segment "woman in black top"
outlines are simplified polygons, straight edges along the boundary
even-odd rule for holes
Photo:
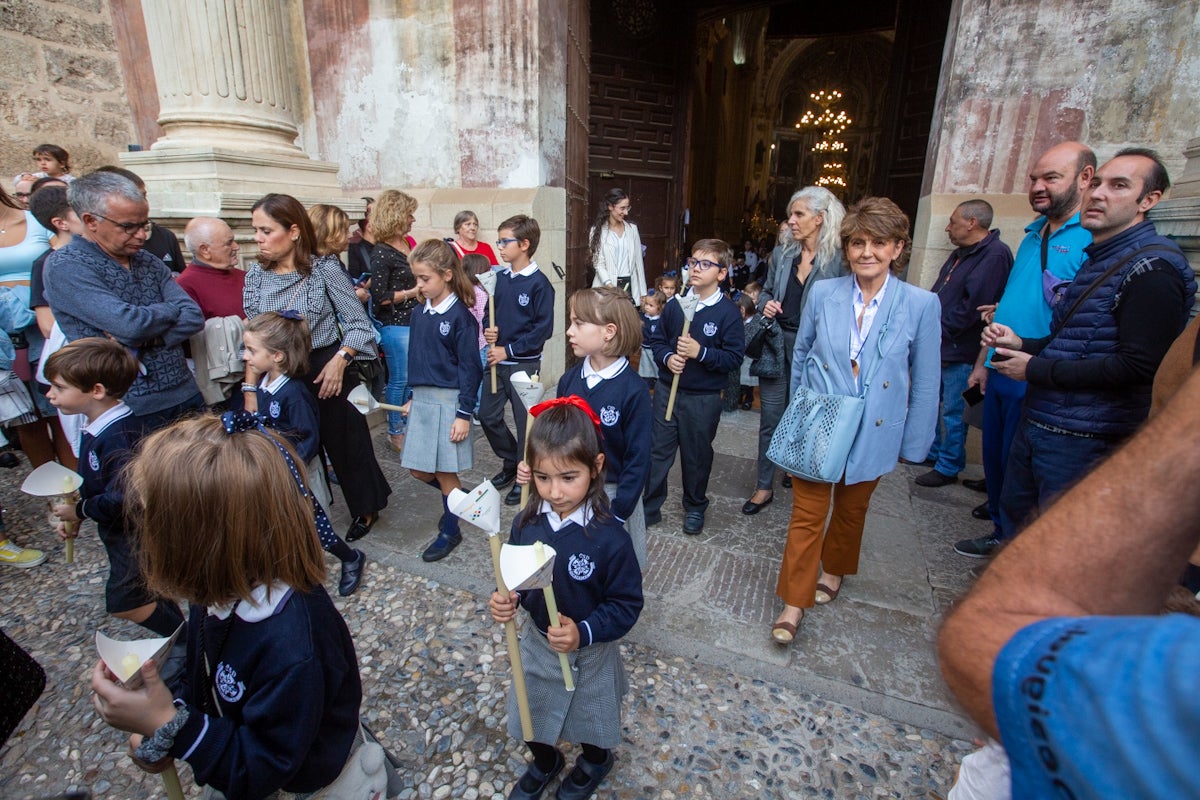
[[[385,392],[386,403],[393,405],[402,405],[409,400],[408,368],[409,322],[412,311],[418,304],[420,297],[407,259],[415,242],[408,235],[418,203],[414,198],[397,190],[387,190],[379,195],[373,207],[369,225],[376,242],[371,254],[371,293],[375,318],[379,322],[383,348],[389,376]],[[397,412],[388,412],[388,433],[392,445],[397,452],[403,449],[407,419]]]
[[[812,284],[819,279],[844,275],[847,269],[841,247],[840,228],[846,209],[833,194],[822,187],[808,186],[795,193],[788,206],[788,227],[797,249],[777,247],[775,253],[783,256],[772,259],[758,306],[760,312],[780,326],[784,339],[784,368],[782,376],[775,378],[760,377],[759,387],[761,407],[756,491],[742,507],[743,514],[752,515],[772,501],[775,466],[765,455],[772,436],[789,400],[790,367],[801,315]]]

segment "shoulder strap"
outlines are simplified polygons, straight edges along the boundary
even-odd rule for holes
[[[1062,329],[1066,323],[1086,299],[1117,271],[1128,264],[1136,262],[1140,256],[1151,251],[1167,249],[1160,243],[1155,243],[1141,248],[1125,258],[1119,260],[1088,286],[1086,290],[1079,296],[1066,313],[1056,327],[1056,331]]]
[[[1043,225],[1040,235],[1040,254],[1041,270],[1043,273],[1047,270],[1049,241],[1050,235],[1047,231],[1049,224],[1049,219]]]

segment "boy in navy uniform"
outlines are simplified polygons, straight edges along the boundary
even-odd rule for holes
[[[721,414],[721,392],[725,387],[729,371],[740,368],[744,353],[744,328],[739,309],[720,292],[733,256],[728,243],[714,238],[697,241],[688,260],[688,283],[698,300],[688,336],[681,335],[685,318],[679,302],[668,302],[663,312],[662,322],[649,343],[660,370],[660,384],[654,394],[654,415],[650,470],[644,500],[646,523],[651,526],[661,521],[661,508],[667,494],[667,479],[678,447],[681,463],[685,517],[684,532],[693,536],[702,532],[708,503],[706,492],[713,459],[713,443]],[[672,381],[677,373],[680,379],[671,420],[664,419]]]
[[[479,419],[490,446],[503,463],[502,470],[490,479],[499,490],[515,481],[518,463],[524,456],[526,410],[511,384],[510,376],[517,371],[540,372],[542,348],[553,332],[554,288],[532,259],[540,239],[540,228],[536,220],[525,215],[516,215],[499,224],[496,252],[510,267],[497,276],[495,294],[495,319],[490,319],[484,333],[487,344],[487,365],[496,367],[497,385],[493,393],[490,374],[484,374]],[[516,436],[507,427],[504,414],[505,402],[511,405],[516,428]],[[516,505],[520,500],[520,487],[514,484],[505,498],[505,504]]]
[[[121,399],[138,375],[138,362],[124,346],[112,340],[95,337],[76,340],[48,357],[44,374],[51,384],[47,399],[64,413],[84,414],[89,422],[83,430],[79,456],[79,469],[83,479],[78,503],[56,505],[53,512],[65,523],[94,520],[111,565],[105,593],[106,609],[111,615],[135,622],[162,637],[171,636],[184,620],[180,607],[172,600],[156,599],[145,589],[136,551],[125,524],[124,494],[119,475],[132,454],[142,428],[130,409]],[[76,535],[59,529],[62,537]]]

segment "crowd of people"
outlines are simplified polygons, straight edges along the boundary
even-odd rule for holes
[[[392,492],[375,455],[366,419],[350,395],[361,383],[387,407],[388,442],[414,478],[438,491],[443,512],[423,560],[446,559],[463,540],[451,500],[474,461],[475,423],[502,465],[491,481],[508,505],[525,504],[512,525],[511,543],[551,542],[562,555],[554,565],[557,610],[537,591],[493,593],[488,607],[497,624],[510,623],[521,605],[535,631],[519,645],[536,714],[529,730],[518,719],[518,694],[510,702],[509,730],[527,743],[533,759],[508,796],[537,800],[566,766],[558,741],[579,742],[583,752],[558,787],[558,798],[588,798],[613,768],[626,680],[617,645],[641,614],[648,528],[662,524],[671,467],[680,456],[684,534],[705,529],[714,441],[724,409],[760,407],[755,489],[740,511],[753,516],[789,487],[793,503],[775,591],[783,606],[766,636],[781,648],[799,640],[806,611],[835,601],[858,570],[864,526],[875,486],[900,462],[929,465],[915,484],[934,489],[956,482],[965,464],[969,407],[982,407],[986,502],[971,513],[994,521],[994,533],[953,545],[965,557],[997,559],[996,577],[983,579],[942,636],[948,681],[990,733],[1023,723],[1014,698],[1003,715],[983,689],[1005,640],[985,635],[973,660],[972,628],[1038,541],[1063,537],[1032,520],[1143,426],[1157,368],[1185,326],[1198,287],[1182,251],[1144,218],[1170,184],[1153,151],[1131,147],[1101,166],[1089,148],[1069,141],[1042,153],[1030,173],[1031,222],[1013,258],[983,198],[960,202],[945,226],[953,250],[929,291],[901,279],[911,248],[910,219],[888,198],[866,197],[847,208],[825,188],[809,186],[793,195],[773,249],[699,238],[682,268],[649,280],[630,198],[621,188],[605,194],[589,238],[594,284],[568,297],[566,338],[577,361],[560,378],[555,399],[527,407],[520,374],[537,375],[554,326],[555,288],[534,259],[542,233],[536,220],[520,213],[498,224],[495,250],[480,240],[478,215],[465,209],[453,218],[453,236],[417,241],[411,234],[418,201],[400,190],[381,191],[356,227],[342,209],[269,193],[251,208],[256,256],[242,268],[235,232],[222,220],[199,216],[185,227],[186,266],[174,235],[151,222],[145,188],[135,174],[113,166],[75,178],[63,149],[44,144],[35,151],[40,171],[16,176],[13,195],[0,188],[0,322],[13,338],[0,342],[0,414],[34,467],[55,460],[83,475],[79,501],[54,506],[64,539],[92,519],[109,556],[106,610],[179,642],[162,663],[144,666],[142,689],[125,688],[110,665],[98,664],[92,679],[98,713],[131,736],[136,760],[150,771],[185,758],[200,781],[231,799],[350,786],[368,749],[381,747],[357,717],[362,694],[350,635],[325,591],[322,548],[342,563],[337,592],[347,597],[360,586],[368,556],[351,545],[374,528]],[[1014,790],[1062,779],[1080,797],[1084,771],[1038,774],[1035,742],[1011,754]],[[36,568],[48,555],[3,540],[0,564]],[[341,536],[330,525],[331,481],[339,487],[352,521]],[[1079,570],[1065,561],[1038,573],[1048,581]],[[578,692],[564,690],[560,659],[576,674]],[[1079,599],[1082,614],[1125,609]],[[1040,637],[1075,636],[1070,623]],[[390,767],[372,780],[394,785]]]

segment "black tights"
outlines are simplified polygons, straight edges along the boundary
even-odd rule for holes
[[[556,765],[560,756],[557,747],[538,742],[526,742],[534,757],[534,764],[544,773],[549,773]],[[585,743],[581,743],[583,759],[595,764],[603,764],[607,759],[609,750]]]

